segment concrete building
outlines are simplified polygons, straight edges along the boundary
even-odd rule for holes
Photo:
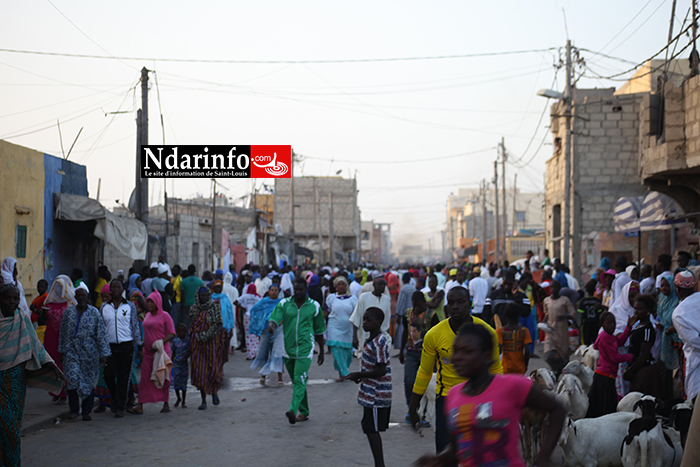
[[[572,103],[571,180],[570,231],[570,257],[561,260],[570,264],[573,275],[587,279],[594,271],[602,257],[627,256],[629,260],[637,259],[638,238],[614,232],[613,213],[615,204],[620,197],[645,196],[654,182],[664,170],[658,165],[659,172],[644,172],[645,161],[642,156],[644,147],[658,142],[649,135],[650,128],[658,124],[658,119],[651,110],[654,106],[653,93],[660,70],[649,73],[661,64],[650,62],[619,89],[574,89]],[[545,223],[546,243],[552,257],[561,257],[563,249],[565,218],[565,188],[566,102],[558,101],[551,108],[551,130],[553,137],[553,155],[546,163]],[[643,233],[641,252],[646,263],[653,262],[658,254],[669,251],[669,235],[667,231]],[[683,139],[684,120],[677,113],[669,123],[669,136],[676,144]],[[649,150],[649,159],[668,159],[668,145],[654,153]],[[671,80],[682,80],[683,66],[673,62]]]
[[[129,236],[120,236],[113,219],[107,219],[99,202],[88,198],[86,167],[64,159],[0,140],[0,197],[7,202],[0,204],[0,254],[2,258],[13,256],[18,259],[18,278],[23,284],[29,302],[36,295],[36,281],[42,278],[51,283],[59,274],[69,275],[74,268],[82,269],[87,283],[91,288],[96,279],[97,268],[104,261],[104,251],[113,248],[106,239],[128,249],[132,246]],[[145,228],[140,224],[142,230],[145,245]]]
[[[354,262],[359,256],[360,244],[360,213],[357,203],[357,185],[355,179],[344,179],[340,177],[294,177],[294,242],[314,252],[322,263]],[[274,224],[279,227],[284,236],[289,237],[290,231],[290,195],[291,179],[275,179],[274,198]],[[329,238],[332,238],[334,257],[330,262],[329,249]]]
[[[481,260],[481,251],[477,256],[470,247],[481,245],[483,233],[483,205],[479,190],[471,189],[459,189],[458,194],[448,197],[447,243],[448,255],[452,260],[469,257],[471,261]],[[514,194],[512,189],[505,189],[507,225],[506,236],[513,236],[524,231],[531,233],[544,229],[544,193],[529,193],[516,190],[515,197],[515,211],[513,207]],[[486,204],[486,230],[487,240],[495,238],[494,205],[494,190],[487,190],[485,198]],[[502,208],[503,190],[499,190],[499,234],[503,237]],[[491,246],[487,248],[486,256],[495,259],[495,242],[491,242]],[[517,259],[510,256],[507,251],[506,259]]]
[[[222,243],[222,228],[228,232],[230,245],[246,245],[246,262],[260,263],[264,259],[260,252],[262,242],[258,245],[257,227],[254,210],[231,205],[222,195],[221,199],[217,198],[214,245],[212,245],[212,235],[213,213],[211,198],[198,198],[190,200],[183,200],[175,198],[167,198],[167,215],[163,205],[149,206],[149,238],[150,257],[154,262],[162,252],[165,256],[170,265],[178,264],[184,267],[194,263],[199,274],[205,270],[211,270],[221,257]],[[105,262],[114,272],[118,269],[128,270],[132,265],[132,260],[109,246],[105,251]],[[120,208],[113,210],[115,214],[124,217],[134,217],[130,212]]]

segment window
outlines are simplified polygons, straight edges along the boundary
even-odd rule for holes
[[[199,266],[199,243],[195,242],[192,245],[192,254],[191,256],[192,264],[196,264],[194,265]]]
[[[561,205],[554,205],[552,212],[552,237],[557,238],[562,235],[561,222]]]
[[[16,234],[16,249],[15,254],[16,258],[25,258],[26,256],[27,230],[27,226],[17,225]]]

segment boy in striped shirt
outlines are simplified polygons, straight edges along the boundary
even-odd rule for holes
[[[383,449],[380,433],[388,428],[391,407],[392,389],[390,359],[390,345],[385,335],[381,333],[381,326],[384,320],[384,313],[379,307],[369,307],[363,315],[363,329],[369,333],[369,338],[365,341],[362,354],[361,371],[350,373],[346,378],[360,384],[358,396],[358,401],[364,410],[363,418],[361,424],[363,431],[367,436],[375,462],[375,467],[384,467]]]

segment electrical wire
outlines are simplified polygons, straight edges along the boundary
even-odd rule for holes
[[[609,76],[597,76],[598,78],[612,80],[628,73],[635,71],[639,68],[665,51],[671,44],[677,40],[691,28],[694,21],[697,21],[700,15],[692,20],[690,25],[676,35],[673,40],[664,46],[664,47],[647,59],[628,69],[622,72],[617,73]],[[643,75],[634,78],[636,79],[641,77],[652,73],[663,66],[658,67]],[[677,54],[671,57],[671,59],[675,58],[688,48],[688,46],[686,46]],[[692,41],[691,43],[688,45],[692,45]]]
[[[592,52],[596,55],[598,55],[620,35],[625,29],[631,25],[634,21],[646,8],[653,0],[649,0],[643,6],[625,26],[612,37],[604,46],[600,48],[600,52]]]
[[[628,40],[642,28],[659,10],[666,2],[668,0],[663,0],[659,5],[651,14],[648,18],[644,21],[626,38],[612,49],[608,52],[612,52],[616,50],[623,44]]]
[[[363,164],[386,164],[393,165],[407,163],[413,163],[432,162],[436,160],[442,160],[456,158],[480,153],[496,149],[496,146],[483,149],[445,156],[433,157],[427,157],[420,159],[416,159],[396,161],[388,161],[368,160],[364,161],[360,160],[343,160],[324,158],[309,156],[305,156],[306,159],[340,163]]]
[[[114,56],[110,54],[109,56],[85,54],[76,54],[53,52],[35,51],[16,49],[0,48],[0,52],[78,58],[136,61],[149,61],[191,63],[236,64],[312,64],[335,63],[359,63],[384,62],[435,60],[473,58],[546,52],[557,50],[557,46],[543,49],[534,49],[511,51],[491,52],[467,54],[403,57],[379,58],[349,59],[319,60],[237,60],[215,59],[196,59],[144,57]]]
[[[122,60],[115,56],[99,44],[94,40],[71,20],[68,16],[63,13],[51,0],[47,0],[49,4],[50,4],[72,25],[83,35],[94,44],[103,51],[107,53],[110,57],[118,60],[133,70],[137,69],[126,63]]]

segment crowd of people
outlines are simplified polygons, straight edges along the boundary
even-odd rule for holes
[[[528,406],[550,414],[550,422],[535,465],[544,465],[553,450],[565,416],[563,407],[524,377],[530,358],[543,358],[558,377],[577,345],[594,346],[600,354],[589,396],[588,418],[614,412],[618,401],[630,391],[638,391],[664,401],[676,398],[694,400],[700,390],[700,294],[696,293],[696,277],[688,268],[690,255],[681,251],[672,270],[673,257],[661,254],[653,266],[629,263],[626,257],[604,258],[592,277],[582,285],[556,257],[551,262],[546,252],[540,260],[529,251],[525,260],[513,265],[455,263],[385,269],[374,265],[285,267],[246,265],[237,274],[236,269],[197,272],[195,265],[170,267],[162,258],[140,271],[119,271],[114,279],[106,266],[101,266],[91,291],[81,270],[36,284],[39,295],[28,305],[13,257],[3,260],[0,288],[0,377],[3,400],[0,410],[6,429],[0,430],[3,446],[13,446],[6,458],[19,460],[19,437],[25,384],[44,384],[56,404],[68,404],[71,417],[91,421],[91,413],[109,410],[118,418],[143,414],[143,404],[162,403],[161,412],[170,412],[170,387],[176,391],[175,407],[186,408],[188,383],[200,390],[200,411],[218,405],[224,365],[235,350],[243,352],[264,385],[273,372],[281,386],[285,370],[292,383],[292,399],[285,418],[292,424],[310,419],[306,382],[314,355],[321,366],[329,353],[339,382],[350,380],[360,383],[358,401],[364,409],[362,424],[377,466],[384,465],[380,432],[387,430],[392,404],[391,352],[404,367],[405,422],[419,429],[430,425],[418,408],[432,378],[435,382],[435,455],[421,457],[420,466],[449,465],[470,457],[475,465],[519,459],[519,414]],[[354,356],[360,359],[361,372],[351,371]],[[538,341],[544,344],[541,356],[535,351]]]

